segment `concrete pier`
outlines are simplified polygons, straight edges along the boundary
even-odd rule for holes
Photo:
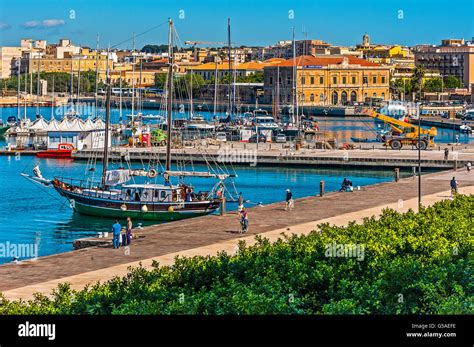
[[[408,149],[400,150],[384,149],[380,144],[360,146],[360,149],[348,150],[328,150],[314,149],[309,145],[297,151],[292,148],[290,144],[279,144],[271,143],[259,144],[258,150],[255,143],[248,143],[232,142],[219,145],[201,145],[172,150],[172,160],[181,162],[231,164],[238,164],[272,166],[298,166],[364,168],[370,169],[385,168],[410,168],[418,166],[418,151]],[[421,161],[422,168],[439,169],[449,169],[454,167],[456,161],[458,167],[462,167],[469,161],[474,162],[474,147],[465,145],[453,146],[440,146],[422,152]],[[160,147],[150,148],[124,148],[116,147],[109,152],[109,158],[119,161],[127,152],[131,161],[157,160],[165,162],[165,149]],[[94,150],[84,150],[73,153],[73,158],[77,160],[86,160],[94,156],[100,161],[100,151]],[[448,160],[444,160],[444,147],[449,147],[450,154]]]

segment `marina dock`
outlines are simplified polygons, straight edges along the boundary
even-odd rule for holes
[[[275,238],[282,232],[289,234],[293,232],[306,232],[317,229],[317,225],[322,221],[345,224],[349,221],[380,213],[381,209],[388,206],[401,210],[416,206],[417,188],[417,179],[407,178],[396,182],[382,183],[362,188],[351,193],[336,192],[317,197],[319,182],[314,183],[314,196],[295,200],[295,210],[285,211],[283,202],[249,208],[250,231],[245,236],[238,234],[239,226],[238,217],[235,211],[222,216],[214,215],[146,227],[141,230],[134,230],[136,237],[129,248],[112,249],[112,244],[83,249],[0,266],[0,291],[4,292],[5,297],[10,299],[31,298],[34,292],[49,294],[60,282],[70,282],[75,289],[80,289],[85,285],[99,281],[105,281],[117,275],[123,275],[129,265],[137,266],[140,262],[149,269],[152,259],[158,259],[163,264],[172,264],[175,255],[191,255],[213,253],[221,249],[233,250],[240,239],[251,240],[256,234],[271,233]],[[460,184],[461,193],[474,194],[474,174],[461,169],[457,172],[450,170],[422,176],[422,203],[429,204],[439,200],[449,198],[449,180],[455,175]],[[102,232],[111,230],[96,230]]]
[[[418,151],[408,148],[398,151],[384,148],[380,143],[374,144],[362,144],[353,150],[325,150],[310,148],[303,148],[297,151],[291,148],[289,144],[259,144],[258,149],[256,144],[234,142],[232,143],[225,143],[218,146],[201,146],[176,149],[172,151],[172,159],[181,162],[204,163],[208,162],[229,165],[233,164],[277,166],[345,167],[350,168],[354,167],[370,169],[383,168],[410,168],[418,166]],[[422,151],[421,158],[422,167],[428,169],[447,169],[464,166],[468,161],[474,162],[474,147],[466,145],[453,146],[445,145],[440,145],[427,151]],[[158,147],[152,150],[148,148],[115,148],[109,152],[109,157],[114,160],[120,160],[127,152],[131,161],[141,161],[151,159],[165,161],[165,149]],[[87,160],[92,157],[96,157],[100,160],[97,150],[84,150],[73,153],[73,158],[77,160]],[[448,160],[444,160],[444,148],[448,148],[450,153]]]

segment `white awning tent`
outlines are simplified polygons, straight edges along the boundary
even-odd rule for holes
[[[46,130],[49,124],[48,123],[43,117],[42,117],[38,119],[28,128],[31,130],[41,131],[42,130]]]
[[[59,124],[57,120],[56,119],[52,119],[54,120],[51,120],[45,130],[48,131],[59,131]]]

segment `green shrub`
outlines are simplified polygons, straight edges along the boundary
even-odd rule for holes
[[[237,254],[231,256],[223,252],[214,257],[177,258],[174,265],[161,267],[155,262],[150,272],[141,267],[130,269],[127,276],[91,286],[79,291],[71,290],[67,284],[59,286],[51,298],[39,295],[30,301],[10,301],[0,298],[0,314],[469,314],[473,314],[472,243],[474,196],[459,196],[454,200],[441,201],[416,213],[409,211],[403,215],[387,208],[379,218],[366,218],[362,224],[351,223],[346,227],[323,225],[308,235],[285,235],[273,244],[266,239],[257,236],[255,245],[247,246],[241,240]],[[325,256],[326,245],[335,244],[357,244],[364,247],[364,259]]]

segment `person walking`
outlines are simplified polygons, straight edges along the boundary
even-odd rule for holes
[[[244,206],[240,212],[239,211],[240,216],[241,232],[242,233],[246,233],[248,230],[248,223],[249,223],[248,219],[248,215],[247,211]]]
[[[130,217],[128,217],[127,220],[126,237],[127,246],[131,244],[132,235],[132,231],[133,225]]]
[[[287,189],[286,192],[286,206],[285,210],[290,210],[294,207],[293,204],[292,191],[291,193],[290,189]]]
[[[448,160],[449,150],[447,147],[444,149],[444,160],[446,161]]]
[[[455,141],[456,145],[459,144],[460,140],[458,133],[455,137]]]
[[[118,220],[115,220],[115,222],[112,227],[113,237],[113,243],[114,249],[118,249],[120,246],[120,241],[121,229],[122,227]]]
[[[451,195],[454,197],[458,192],[458,183],[455,178],[454,176],[450,182],[451,191]]]
[[[466,163],[466,168],[468,173],[470,173],[471,169],[471,162],[470,161]]]
[[[239,193],[238,202],[238,208],[239,212],[242,211],[243,207],[244,199],[242,193],[242,192]]]

